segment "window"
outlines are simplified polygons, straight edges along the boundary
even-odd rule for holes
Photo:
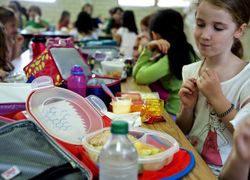
[[[157,6],[162,7],[186,7],[190,6],[191,2],[187,0],[158,0]]]
[[[49,3],[53,3],[57,0],[21,0],[19,1],[23,1],[36,2],[40,2]]]
[[[130,6],[145,7],[154,6],[155,4],[155,0],[118,0],[118,4],[121,6]]]

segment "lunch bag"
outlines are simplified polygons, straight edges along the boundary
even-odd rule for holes
[[[5,122],[0,119],[1,123],[0,132],[0,172],[1,176],[0,179],[10,179],[21,180],[25,179],[38,180],[54,179],[59,180],[87,180],[93,178],[92,174],[89,169],[69,152],[55,141],[49,136],[38,126],[34,122],[27,120],[14,122],[3,125]]]

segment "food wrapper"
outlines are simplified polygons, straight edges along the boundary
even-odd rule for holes
[[[152,124],[152,123],[165,121],[165,120],[162,115],[162,114],[164,110],[164,101],[160,99],[146,99],[143,107],[142,108],[141,112],[142,122]]]

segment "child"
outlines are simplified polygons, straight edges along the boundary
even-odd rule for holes
[[[4,78],[4,77],[8,75],[8,71],[9,72],[11,71],[13,66],[11,64],[8,59],[8,49],[6,41],[6,37],[5,30],[4,26],[0,23],[0,80],[1,82]]]
[[[61,16],[57,26],[57,29],[60,31],[70,31],[68,30],[72,28],[70,22],[70,12],[66,11],[63,11],[61,14]]]
[[[11,9],[6,7],[0,6],[0,23],[2,23],[3,24],[5,28],[6,36],[7,41],[6,41],[8,49],[8,57],[9,61],[10,61],[20,56],[20,55],[22,51],[22,47],[24,40],[24,38],[20,35],[17,32],[17,20],[14,11]],[[14,69],[12,68],[14,67],[10,66],[10,70]]]
[[[28,9],[28,14],[29,18],[26,24],[26,28],[31,28],[38,29],[43,28],[47,30],[48,30],[49,26],[48,22],[47,22],[41,18],[42,16],[42,12],[39,6],[33,5]]]
[[[250,161],[250,150],[249,152],[250,146],[250,130],[249,132],[250,126],[250,118],[248,117],[249,118],[245,120],[237,127],[236,128],[233,136],[234,144],[232,150],[225,164],[219,177],[219,179],[224,180],[236,180],[234,179],[241,180],[245,180],[249,179]]]
[[[183,67],[183,84],[179,94],[181,101],[181,109],[177,119],[177,123],[184,133],[189,134],[191,143],[197,148],[201,155],[216,175],[218,175],[231,150],[232,144],[232,133],[234,130],[232,123],[236,114],[242,112],[242,109],[250,108],[250,64],[242,60],[242,47],[240,43],[239,38],[243,35],[249,21],[250,15],[250,4],[249,0],[199,0],[196,13],[196,25],[194,34],[197,46],[204,60]]]
[[[122,25],[117,31],[114,35],[114,38],[117,42],[120,47],[120,53],[124,55],[125,58],[132,58],[133,52],[133,47],[135,43],[137,36],[137,29],[135,21],[135,19],[133,11],[129,10],[126,10],[123,15],[122,21]]]
[[[187,42],[185,34],[183,30],[183,21],[182,17],[180,13],[174,10],[170,9],[165,9],[167,10],[162,10],[154,14],[151,18],[149,28],[151,33],[151,37],[152,41],[149,42],[144,49],[136,63],[133,69],[133,76],[138,84],[144,84],[149,85],[158,81],[163,88],[170,94],[166,103],[165,106],[166,111],[174,116],[178,112],[180,103],[178,92],[181,86],[182,82],[181,71],[183,65],[188,64],[192,62],[196,56],[193,49],[191,45]],[[160,55],[162,57],[154,58],[155,54],[156,56]]]

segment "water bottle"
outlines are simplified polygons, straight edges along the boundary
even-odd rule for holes
[[[67,80],[67,87],[68,89],[73,91],[84,97],[86,96],[87,81],[82,67],[78,65],[74,65],[71,70],[71,73],[68,79]]]
[[[43,36],[41,36],[35,35],[31,40],[32,57],[34,59],[39,55],[46,49],[46,44],[45,46],[46,40],[47,39]]]
[[[138,178],[138,156],[137,152],[135,148],[128,138],[127,136],[128,132],[128,123],[124,121],[113,121],[111,127],[111,133],[112,133],[107,142],[104,146],[100,153],[99,160],[99,167],[100,171],[99,178],[101,180],[137,180]]]

